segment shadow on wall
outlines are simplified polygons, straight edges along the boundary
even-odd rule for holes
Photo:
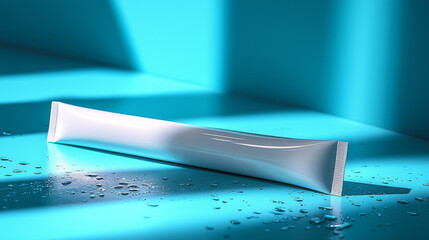
[[[428,18],[429,2],[423,0],[411,1],[402,0],[388,1],[383,0],[343,1],[330,0],[318,1],[285,1],[240,0],[229,2],[228,13],[228,34],[226,34],[228,47],[225,85],[230,92],[286,104],[313,109],[377,126],[428,139],[429,105],[429,81],[429,69],[426,64],[429,60],[429,35]]]
[[[316,110],[427,139],[429,138],[429,129],[426,125],[429,120],[428,106],[429,98],[429,69],[426,64],[429,60],[429,28],[426,23],[428,19],[429,2],[422,0],[411,1],[403,0],[373,0],[271,1],[253,0],[221,1],[206,1],[188,0],[183,3],[171,0],[166,2],[154,1],[131,1],[105,0],[84,1],[46,0],[35,2],[28,0],[0,1],[0,41],[59,53],[81,59],[87,59],[125,68],[144,70],[148,72],[209,86],[224,86],[227,91],[256,98],[265,99],[287,105],[302,107]],[[6,74],[26,70],[19,68],[2,71]],[[26,71],[33,71],[30,66]]]
[[[395,97],[390,104],[395,106],[395,110],[391,117],[392,119],[392,128],[404,133],[429,139],[429,76],[429,14],[429,1],[421,0],[416,1],[403,1],[402,7],[403,11],[402,20],[400,24],[399,40],[400,52],[398,57],[399,61],[395,74],[397,74],[396,79]]]
[[[21,0],[12,1],[0,0],[0,41],[7,44],[37,49],[79,59],[83,59],[123,68],[134,69],[134,61],[133,56],[123,30],[111,1],[99,0],[88,1],[82,0],[69,1],[61,0],[45,0],[41,1]]]
[[[0,46],[0,80],[6,80],[8,75],[12,75],[30,73],[50,72],[57,71],[77,69],[86,69],[97,66],[96,65],[73,60],[64,58],[50,54],[46,54],[32,50],[33,51],[26,51],[12,47],[8,46]],[[37,84],[37,80],[32,83]]]
[[[171,0],[158,1],[154,0],[136,1],[110,0],[93,0],[89,1],[81,0],[72,1],[64,0],[41,0],[36,2],[29,0],[18,0],[14,1],[0,0],[0,42],[21,47],[46,51],[52,53],[83,60],[88,60],[111,66],[135,70],[187,81],[214,88],[218,88],[222,71],[220,60],[223,53],[222,45],[223,21],[223,0],[185,0],[181,1]]]
[[[227,62],[227,78],[225,84],[227,89],[235,93],[244,94],[283,103],[304,107],[313,107],[318,104],[328,104],[329,89],[326,85],[326,74],[329,64],[330,52],[329,45],[332,33],[330,31],[332,13],[335,1],[264,1],[258,0],[242,1],[230,1],[228,9],[228,23],[229,27],[227,36],[228,53],[225,58]]]

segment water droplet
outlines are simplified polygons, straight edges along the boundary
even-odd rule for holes
[[[4,131],[1,133],[5,136],[10,136],[13,134],[9,131]]]
[[[38,175],[42,173],[40,172],[34,172],[34,174]]]
[[[104,197],[105,195],[101,193],[100,192],[99,197]]]
[[[26,172],[25,170],[15,169],[11,172],[15,173],[19,173]]]
[[[90,198],[95,198],[95,195],[90,195]]]
[[[214,209],[218,210],[219,209],[222,207],[214,207]]]
[[[129,188],[129,191],[134,192],[136,192],[140,190],[137,188]]]
[[[23,165],[29,165],[31,163],[21,162],[18,164]]]
[[[418,213],[414,212],[405,212],[408,214],[412,216],[418,216]]]
[[[156,203],[148,203],[147,205],[151,207],[157,207],[160,205]]]
[[[325,225],[325,228],[332,230],[339,229],[339,230],[347,228],[352,226],[352,224],[348,222],[344,222],[341,224],[329,224]]]
[[[102,177],[96,177],[96,180],[104,180],[104,178]]]
[[[285,226],[278,228],[282,231],[288,230],[290,228],[288,226]]]
[[[360,207],[361,205],[357,203],[352,203],[352,205]]]
[[[206,230],[214,230],[214,227],[210,226],[205,226]]]
[[[404,200],[400,200],[398,201],[397,202],[397,203],[402,204],[409,204],[409,201]]]
[[[253,211],[254,214],[261,214],[261,212],[259,211]]]
[[[123,185],[126,186],[130,183],[126,182],[119,182],[119,185]]]
[[[230,223],[236,225],[238,225],[242,223],[238,220],[231,220]]]
[[[324,215],[324,218],[329,221],[331,221],[336,220],[336,216],[330,215]]]
[[[162,180],[168,180],[168,178],[166,177],[162,177]]]
[[[317,217],[312,217],[314,218],[311,218],[309,222],[315,224],[319,224],[325,222],[325,219]]]
[[[68,185],[72,183],[72,181],[64,181],[60,184],[64,185]]]
[[[5,174],[4,176],[8,176],[6,177],[13,176],[9,174]]]
[[[319,206],[319,209],[321,209],[325,211],[330,210],[332,210],[332,207],[324,206]]]
[[[41,169],[43,167],[39,166],[35,166],[36,169]]]
[[[305,227],[306,230],[310,230],[311,228],[311,226],[309,226]]]
[[[415,200],[418,201],[423,201],[423,198],[419,197],[415,197]]]
[[[85,176],[92,177],[96,177],[99,175],[95,173],[88,173],[86,174],[85,175]]]
[[[210,187],[218,187],[218,184],[214,183],[210,184]]]
[[[376,213],[377,218],[378,217],[382,217],[382,214],[380,213]]]
[[[95,185],[98,187],[102,187],[103,185],[99,183]]]
[[[302,209],[298,212],[305,214],[308,213],[308,210],[304,209]]]
[[[118,189],[120,189],[124,187],[123,185],[116,185],[114,186],[113,187],[113,188]]]
[[[122,192],[119,194],[124,195],[128,195],[130,193],[126,192]]]
[[[285,212],[285,208],[283,207],[277,207],[273,209],[277,212]]]

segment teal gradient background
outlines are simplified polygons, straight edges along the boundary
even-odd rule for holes
[[[0,157],[10,159],[0,161],[0,239],[280,239],[287,238],[320,239],[428,239],[429,200],[429,1],[420,0],[162,0],[0,0]],[[56,144],[46,143],[50,106],[53,100],[91,108],[210,127],[285,137],[325,140],[339,140],[349,142],[343,197],[330,196],[293,186],[219,172],[165,163],[155,160]],[[337,216],[336,223],[349,222],[354,224],[337,235],[323,226],[309,223],[311,217],[322,217],[326,214]],[[113,187],[122,179],[137,182],[141,188],[140,193],[125,195]],[[97,181],[86,176],[89,171],[104,177],[102,190],[95,185]],[[287,209],[281,214],[273,212],[278,205]],[[330,206],[333,210],[323,211],[319,206]],[[145,184],[149,182],[155,187],[152,192]],[[159,207],[151,207],[147,203],[158,203]],[[240,220],[241,224],[231,224],[231,220]],[[70,179],[71,185],[61,184]],[[209,186],[216,181],[219,187]]]
[[[148,73],[194,83],[224,91],[289,105],[316,110],[423,138],[429,138],[428,115],[426,110],[428,99],[428,51],[429,31],[427,26],[429,5],[425,0],[375,0],[272,1],[253,0],[217,1],[212,0],[200,1],[190,0],[180,1],[130,0],[59,1],[47,0],[38,1],[19,0],[15,1],[0,1],[0,41],[7,45],[27,48],[76,59]]]
[[[229,90],[245,95],[287,104],[313,109],[423,138],[429,138],[428,91],[429,87],[428,76],[429,49],[427,44],[429,40],[428,15],[429,5],[428,1],[375,0],[277,1],[232,1],[229,12],[228,39],[229,48],[228,55],[229,67],[226,84]]]

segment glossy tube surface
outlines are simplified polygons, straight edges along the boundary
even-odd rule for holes
[[[276,137],[216,129],[204,128],[191,125],[114,113],[90,109],[52,101],[51,115],[48,136],[48,142],[67,144],[111,151],[162,160],[176,163],[256,177],[294,185],[333,195],[341,195],[347,151],[347,142],[333,141],[306,140]]]

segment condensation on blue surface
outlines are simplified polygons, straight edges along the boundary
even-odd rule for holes
[[[0,180],[1,201],[0,225],[9,228],[1,234],[7,239],[129,239],[151,238],[164,239],[178,238],[195,239],[249,239],[293,237],[362,239],[418,237],[427,236],[427,225],[429,209],[429,186],[425,186],[429,181],[427,160],[429,155],[429,143],[389,131],[324,114],[300,109],[260,106],[255,101],[218,95],[217,100],[204,103],[194,110],[205,109],[217,102],[217,107],[204,114],[187,113],[165,115],[166,119],[198,125],[290,137],[320,139],[338,139],[350,142],[349,153],[345,176],[345,197],[334,197],[288,185],[229,174],[165,163],[154,160],[57,144],[46,143],[46,132],[29,132],[25,134],[0,137],[1,156],[13,161],[0,161]],[[327,214],[335,216],[338,220],[352,223],[351,227],[335,232],[324,227],[328,222],[313,224],[309,222],[312,217],[322,218]],[[139,192],[129,192],[127,187],[115,188],[121,181],[139,185]],[[97,106],[101,109],[129,111],[124,106],[105,103]],[[220,99],[227,100],[229,111],[223,111]],[[87,177],[86,173],[95,173],[104,180]],[[21,173],[12,173],[14,169],[26,170]],[[318,207],[331,207],[333,210],[324,210]],[[408,204],[400,204],[396,201],[408,201]],[[283,207],[285,212],[274,210]],[[406,212],[416,212],[417,217]],[[232,219],[241,224],[231,224]],[[301,213],[300,209],[306,209],[307,213]],[[29,165],[20,165],[21,161]],[[153,108],[149,114],[156,112]]]

